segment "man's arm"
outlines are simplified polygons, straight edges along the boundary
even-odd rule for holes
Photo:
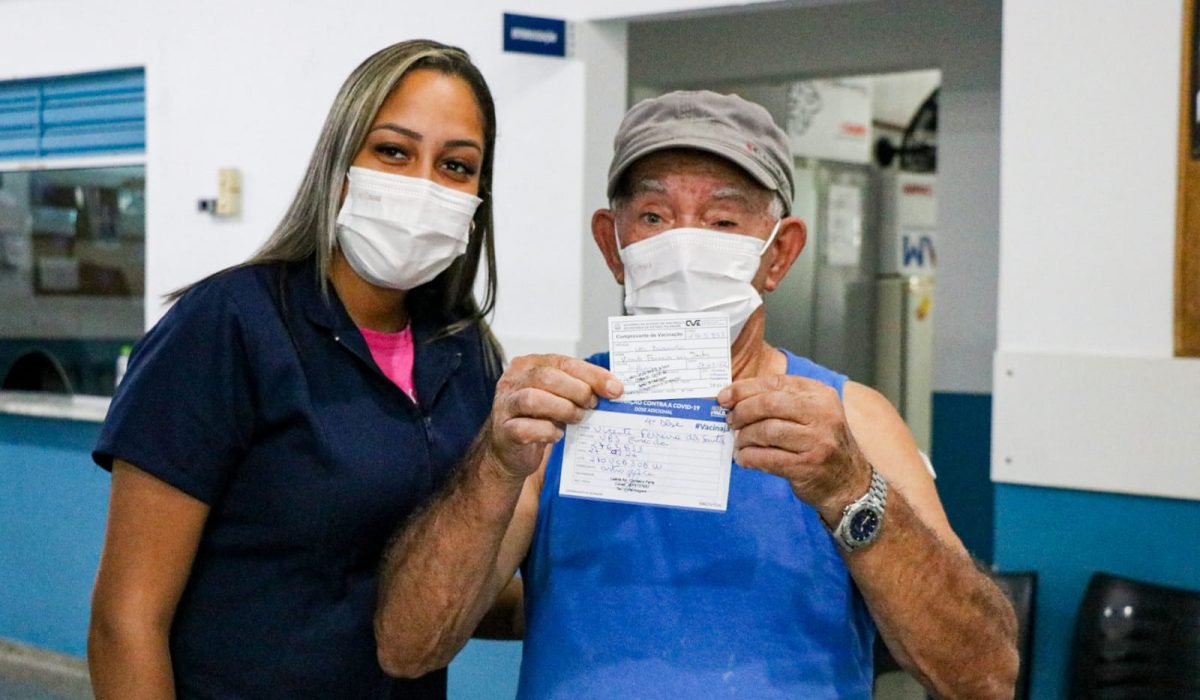
[[[389,675],[415,677],[446,665],[470,638],[498,595],[510,583],[529,546],[536,520],[542,469],[551,445],[562,437],[565,424],[581,421],[584,410],[594,406],[598,394],[614,399],[622,389],[609,372],[579,360],[558,356],[534,356],[515,359],[498,383],[492,414],[452,482],[431,504],[406,523],[386,551],[382,565],[375,629],[379,664]]]
[[[740,381],[723,391],[719,399],[730,410],[730,424],[739,431],[734,454],[739,464],[789,478],[797,497],[814,507],[829,527],[836,527],[844,507],[868,491],[871,464],[890,482],[884,524],[878,539],[867,548],[842,554],[849,570],[868,605],[884,639],[898,661],[939,698],[1012,698],[1018,667],[1015,618],[1010,603],[986,575],[979,571],[949,526],[931,480],[904,422],[883,396],[867,387],[848,382],[842,403],[834,390],[814,380],[782,375]]]

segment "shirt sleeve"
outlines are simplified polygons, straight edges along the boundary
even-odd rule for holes
[[[112,401],[92,458],[101,467],[111,470],[114,459],[123,460],[206,503],[213,504],[243,454],[253,432],[254,415],[244,320],[233,300],[211,280],[186,294],[135,346],[126,373]]]

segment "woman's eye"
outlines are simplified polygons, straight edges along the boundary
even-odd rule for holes
[[[446,161],[444,166],[446,169],[457,174],[469,177],[475,175],[477,171],[476,167],[472,164],[456,160]]]
[[[380,144],[375,147],[375,152],[385,158],[392,159],[401,159],[407,155],[402,148],[393,144]]]

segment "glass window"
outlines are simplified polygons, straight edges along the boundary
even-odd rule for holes
[[[0,389],[111,395],[123,351],[141,336],[144,322],[145,210],[145,75],[140,67],[101,72],[0,81]]]
[[[112,394],[118,356],[141,335],[144,321],[145,211],[145,167],[135,165],[0,172],[0,311],[0,365],[5,389],[65,391],[88,394]]]

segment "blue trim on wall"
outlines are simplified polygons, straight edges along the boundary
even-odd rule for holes
[[[937,472],[937,488],[951,524],[969,551],[978,559],[990,563],[993,556],[994,514],[994,496],[990,473],[990,452],[992,409],[991,394],[937,392],[933,394],[931,460]]]
[[[1034,570],[1039,573],[1031,693],[1035,699],[1064,699],[1075,613],[1091,574],[1099,570],[1137,579],[1191,589],[1200,589],[1200,502],[1004,484],[997,484],[995,562],[1001,570]]]
[[[90,451],[99,433],[99,424],[4,415],[0,415],[0,462],[4,488],[0,488],[0,591],[0,636],[61,653],[83,655],[85,650],[90,597],[102,542],[110,477],[90,462]]]
[[[516,696],[521,658],[522,643],[514,641],[471,640],[449,667],[447,695],[449,700],[510,700]]]
[[[100,555],[106,521],[110,476],[91,462],[90,452],[98,437],[100,424],[0,414],[0,571],[0,638],[76,656],[85,656],[91,592]],[[451,700],[501,700],[515,697],[521,654],[521,643],[477,640],[470,643],[450,666],[449,693]]]

